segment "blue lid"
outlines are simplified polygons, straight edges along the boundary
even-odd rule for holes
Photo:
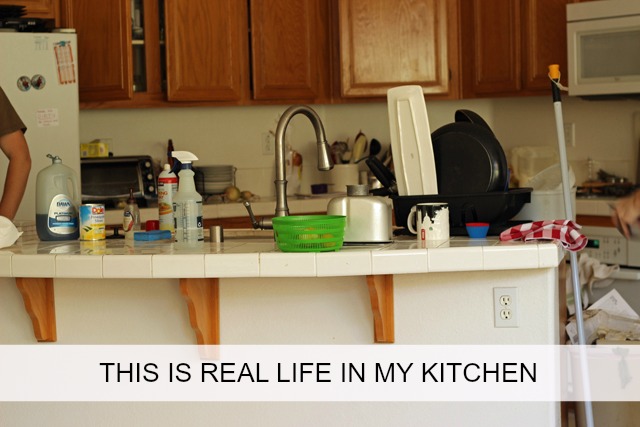
[[[169,239],[171,238],[171,232],[168,230],[153,230],[149,231],[135,232],[134,235],[134,240],[141,241],[153,241]]]

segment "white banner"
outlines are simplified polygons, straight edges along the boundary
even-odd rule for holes
[[[624,401],[640,400],[640,346],[532,346],[528,345],[446,346],[411,345],[272,345],[177,346],[157,345],[38,345],[0,345],[0,401],[559,401],[563,400]]]

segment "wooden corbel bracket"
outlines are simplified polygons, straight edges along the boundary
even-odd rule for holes
[[[180,289],[182,294],[187,302],[191,326],[195,332],[198,345],[220,345],[219,295],[219,278],[195,278],[193,279],[180,279]]]
[[[57,339],[55,308],[54,287],[52,278],[16,278],[16,285],[23,297],[26,310],[33,323],[34,334],[38,342],[55,342]]]
[[[393,275],[367,275],[367,282],[373,315],[374,335],[374,343],[395,343],[394,313],[394,298]]]

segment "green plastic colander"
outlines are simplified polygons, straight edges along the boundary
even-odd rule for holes
[[[346,222],[346,216],[334,215],[300,215],[294,216],[274,217],[272,220],[275,238],[278,248],[284,252],[315,252],[336,251],[342,247]]]

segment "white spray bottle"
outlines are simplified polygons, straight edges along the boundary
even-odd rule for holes
[[[204,241],[202,205],[202,196],[196,190],[194,179],[194,173],[192,169],[192,162],[199,159],[194,154],[184,151],[173,151],[172,156],[181,162],[181,169],[178,175],[179,179],[178,190],[174,196],[173,201],[173,207],[175,231],[175,237],[174,241],[177,243],[187,243],[191,244]]]

